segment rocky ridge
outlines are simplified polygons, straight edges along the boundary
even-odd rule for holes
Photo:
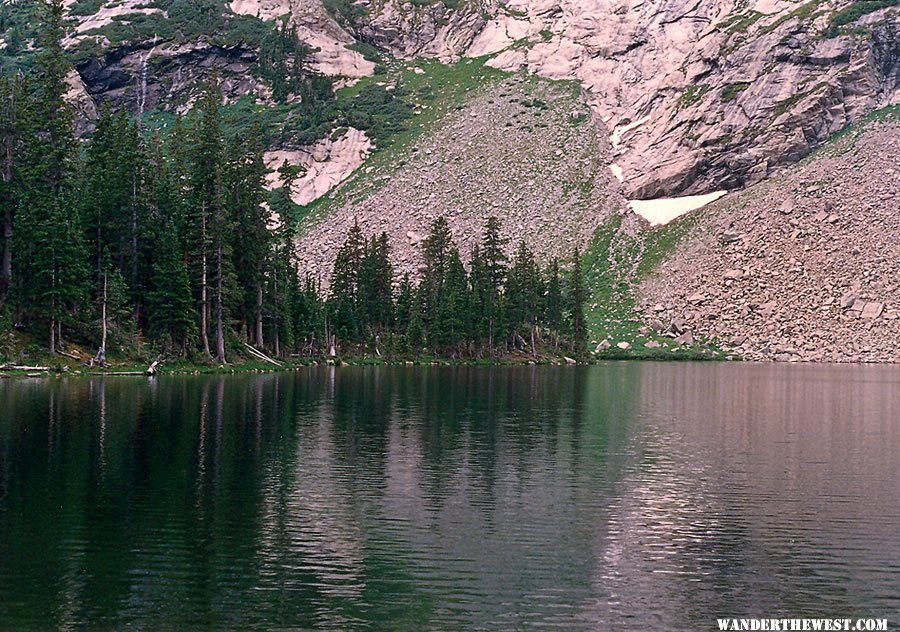
[[[642,316],[656,329],[672,335],[713,340],[747,358],[758,360],[852,362],[900,362],[900,204],[900,122],[875,123],[827,147],[793,170],[708,207],[689,220],[694,224],[673,255],[639,289]]]

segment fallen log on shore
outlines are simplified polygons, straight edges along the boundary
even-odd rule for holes
[[[245,343],[245,346],[255,358],[272,364],[279,367],[283,367],[282,363],[281,363],[267,356],[247,343]]]

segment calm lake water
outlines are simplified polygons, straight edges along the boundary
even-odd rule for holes
[[[0,382],[0,629],[353,629],[444,630],[475,629],[714,630],[716,616],[888,617],[892,630],[900,621],[900,375],[898,367],[627,363],[592,367],[450,368],[321,368],[285,375],[34,380]]]

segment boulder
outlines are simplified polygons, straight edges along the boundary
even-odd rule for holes
[[[631,349],[631,345],[629,342],[623,341],[616,344],[617,347],[622,350],[627,350]]]
[[[610,348],[612,346],[609,340],[605,339],[596,345],[595,353],[599,353]]]
[[[644,344],[644,347],[650,349],[656,349],[661,347],[662,346],[659,342],[652,340],[650,340]]]
[[[878,302],[867,302],[862,310],[861,315],[862,319],[877,319],[882,313],[884,309],[884,303]]]
[[[690,346],[694,344],[694,339],[691,331],[686,331],[674,340],[678,344],[682,346]]]
[[[854,304],[857,298],[856,292],[846,292],[841,298],[840,301],[840,305],[841,309],[847,309],[851,308]]]
[[[702,303],[707,300],[705,295],[701,293],[695,293],[687,297],[687,301],[693,305],[697,305]]]

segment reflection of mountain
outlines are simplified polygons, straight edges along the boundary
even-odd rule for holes
[[[896,570],[900,565],[894,526],[900,515],[897,410],[900,406],[900,385],[889,369],[622,363],[584,369],[568,367],[364,369],[317,369],[281,375],[0,384],[0,628],[161,626],[242,628],[263,627],[350,629],[358,627],[519,629],[523,627],[692,629],[721,613],[866,614],[897,608]]]

